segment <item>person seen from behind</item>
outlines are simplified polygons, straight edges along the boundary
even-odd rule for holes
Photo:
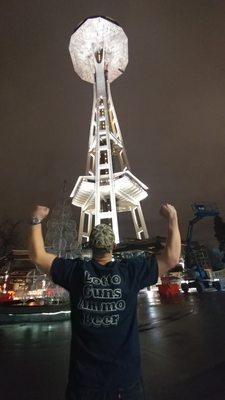
[[[175,207],[169,204],[161,206],[160,213],[167,220],[168,232],[166,246],[160,255],[143,256],[113,261],[112,256],[115,238],[111,227],[105,224],[101,224],[94,227],[90,236],[89,243],[93,253],[92,259],[87,261],[79,259],[62,259],[53,254],[47,253],[44,246],[41,223],[49,214],[49,208],[41,206],[36,206],[32,213],[31,227],[29,237],[29,254],[32,261],[45,273],[49,274],[54,282],[69,291],[71,306],[71,316],[72,334],[68,383],[66,390],[66,400],[124,400],[144,400],[145,396],[142,381],[139,340],[137,318],[137,297],[140,290],[146,287],[156,284],[159,276],[163,275],[170,269],[178,264],[181,250],[181,242],[179,230],[177,213]]]

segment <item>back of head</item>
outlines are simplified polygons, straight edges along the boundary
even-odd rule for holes
[[[115,237],[112,229],[110,225],[104,224],[99,224],[94,227],[91,232],[89,240],[89,245],[92,249],[94,254],[95,253],[102,254],[106,253],[110,253],[113,249],[115,240]]]

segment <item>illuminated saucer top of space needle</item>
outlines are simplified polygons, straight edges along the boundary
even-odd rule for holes
[[[104,69],[108,71],[108,81],[111,82],[121,75],[124,71],[128,63],[128,39],[122,28],[115,22],[109,18],[101,16],[90,17],[83,21],[76,29],[72,35],[70,40],[69,49],[75,71],[79,75],[81,79],[91,83],[95,83],[95,66],[94,62],[95,56],[98,52],[104,51]]]

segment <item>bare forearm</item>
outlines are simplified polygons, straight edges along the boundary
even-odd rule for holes
[[[28,243],[29,255],[32,261],[36,262],[36,261],[41,255],[45,253],[45,250],[43,237],[42,232],[42,228],[41,224],[36,224],[38,225],[32,225],[30,228]]]
[[[171,268],[177,264],[178,264],[180,256],[181,250],[181,241],[179,229],[177,216],[172,219],[168,221],[168,233],[166,245],[164,252],[165,259],[167,260],[169,267],[170,268]]]
[[[168,226],[168,234],[165,248],[161,254],[157,256],[158,263],[159,269],[159,274],[160,276],[168,272],[168,270],[175,266],[179,261],[181,250],[181,241],[178,223],[177,213],[174,207],[170,205],[164,205],[163,208],[163,213],[167,216]]]
[[[42,229],[41,224],[37,224],[39,225],[32,225],[30,229],[28,244],[29,254],[30,257],[33,262],[40,267],[41,270],[45,273],[49,273],[53,261],[56,257],[56,255],[52,254],[46,252],[42,233]]]

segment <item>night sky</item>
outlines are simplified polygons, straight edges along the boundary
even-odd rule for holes
[[[41,203],[52,207],[57,199],[66,178],[70,193],[79,175],[83,175],[85,170],[92,102],[92,86],[79,78],[74,72],[68,49],[70,37],[76,25],[86,17],[94,15],[105,15],[117,20],[129,37],[129,63],[124,75],[112,83],[111,87],[113,99],[133,173],[150,188],[150,196],[143,201],[143,210],[151,236],[166,234],[165,225],[158,213],[160,203],[171,202],[176,206],[179,213],[182,236],[185,237],[188,221],[192,216],[191,203],[197,201],[215,201],[225,217],[225,155],[225,2],[218,0],[136,0],[124,1],[20,0],[1,1],[1,54],[1,87],[0,186],[1,190],[0,203],[1,215],[6,214],[14,219],[26,219],[32,204]],[[195,237],[202,242],[213,242],[213,220],[209,219],[196,226]],[[122,236],[134,235],[131,217],[123,215],[120,220],[122,226]],[[23,223],[21,229],[25,235],[27,225]],[[75,210],[79,223],[79,209]]]

